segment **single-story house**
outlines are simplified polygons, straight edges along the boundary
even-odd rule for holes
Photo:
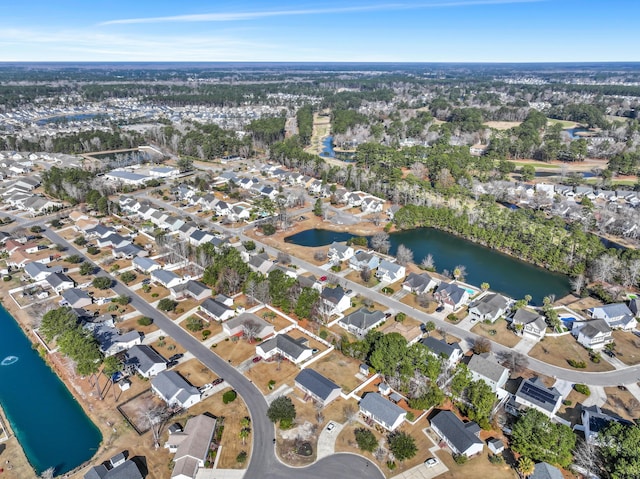
[[[307,368],[302,370],[296,377],[294,381],[296,386],[309,396],[317,403],[321,404],[323,407],[339,397],[342,389],[336,384],[319,373],[312,369]]]
[[[612,330],[606,320],[602,319],[596,319],[589,321],[580,321],[574,322],[571,332],[576,338],[576,340],[586,348],[596,350],[604,348],[606,344],[613,342],[612,334]]]
[[[361,337],[365,336],[369,331],[383,323],[385,320],[385,316],[381,311],[375,310],[369,310],[363,307],[356,311],[342,318],[338,322],[339,326],[348,331]]]
[[[333,242],[329,247],[327,255],[328,258],[332,263],[337,264],[343,261],[347,261],[354,255],[354,251],[352,247],[341,243]]]
[[[207,298],[200,306],[200,311],[201,311],[214,320],[220,322],[225,321],[231,318],[235,315],[235,310],[219,302],[212,298]]]
[[[487,320],[494,322],[499,318],[504,315],[507,310],[509,304],[507,299],[501,295],[496,293],[491,293],[483,296],[472,304],[468,310],[472,320],[478,320],[483,321]]]
[[[136,462],[127,459],[124,453],[120,453],[110,459],[108,464],[102,463],[96,466],[91,467],[84,475],[84,479],[143,479],[143,476]]]
[[[56,272],[49,275],[45,278],[45,282],[58,294],[65,290],[73,288],[75,285],[74,281],[69,277],[63,273]]]
[[[546,462],[541,462],[535,464],[534,472],[528,476],[528,479],[562,479],[565,477],[560,470],[556,467]]]
[[[63,273],[63,268],[59,266],[48,267],[47,265],[39,262],[32,262],[25,265],[24,270],[27,275],[34,281],[42,281],[48,276],[53,273]]]
[[[249,267],[252,271],[261,273],[265,275],[267,274],[269,270],[273,267],[274,263],[270,258],[267,253],[262,253],[251,256],[248,262]]]
[[[534,311],[524,308],[518,308],[511,318],[511,325],[517,332],[521,332],[523,337],[534,340],[538,340],[544,337],[546,333],[547,325],[544,317]]]
[[[269,359],[279,354],[293,363],[298,364],[310,358],[314,352],[307,345],[308,340],[303,337],[295,339],[286,334],[280,334],[261,343],[256,346],[256,354],[265,359]]]
[[[273,325],[254,314],[245,312],[236,317],[224,322],[222,325],[223,332],[230,336],[242,336],[246,330],[250,328],[255,333],[254,337],[263,339],[275,334],[275,329]]]
[[[465,288],[453,283],[441,283],[438,287],[434,294],[435,299],[445,306],[449,306],[455,311],[467,304],[469,300],[469,293]]]
[[[132,243],[128,243],[120,247],[116,247],[112,250],[112,254],[114,258],[118,258],[131,259],[141,256],[149,256],[149,251],[139,246]]]
[[[547,388],[537,376],[530,379],[522,379],[519,387],[515,394],[505,405],[505,410],[513,415],[519,415],[520,411],[530,408],[534,408],[551,418],[555,415],[562,403],[563,398],[561,393],[555,387]]]
[[[149,274],[153,271],[161,269],[161,265],[154,260],[149,258],[137,256],[131,261],[134,268],[143,273]]]
[[[71,289],[64,290],[61,294],[64,303],[72,308],[83,308],[92,304],[93,300],[91,296],[84,291],[77,288],[69,288]]]
[[[474,354],[471,358],[468,364],[468,368],[472,375],[472,381],[482,380],[490,386],[493,392],[497,392],[503,388],[509,378],[509,369],[502,366],[492,359],[491,353],[486,353],[482,354]]]
[[[177,405],[186,409],[200,401],[201,397],[200,391],[195,387],[188,383],[184,378],[174,371],[167,370],[161,372],[151,380],[151,388],[157,394],[169,405]]]
[[[471,457],[482,452],[484,447],[483,441],[478,437],[481,429],[475,422],[471,422],[463,423],[453,412],[446,410],[442,410],[433,417],[431,421],[431,428],[449,447],[453,453]]]
[[[155,376],[166,369],[166,365],[167,361],[157,352],[151,347],[147,345],[133,345],[125,354],[125,366],[132,368],[138,373],[147,378]]]
[[[344,289],[339,285],[334,288],[325,287],[322,291],[320,296],[323,302],[331,308],[331,314],[339,314],[350,308],[351,304],[351,300],[345,293]]]
[[[184,430],[170,435],[165,446],[169,448],[170,452],[176,452],[173,459],[174,467],[171,476],[172,479],[195,479],[197,473],[200,468],[204,467],[210,448],[216,426],[216,419],[207,415],[201,414],[191,418],[187,422]]]
[[[378,393],[370,392],[363,397],[359,404],[359,412],[365,416],[389,431],[394,431],[403,423],[406,418],[406,411],[399,406],[395,404]]]
[[[166,166],[160,167],[154,167],[149,170],[149,174],[151,177],[162,178],[174,177],[179,175],[179,169],[174,167]]]
[[[633,313],[625,303],[614,303],[599,307],[595,307],[588,310],[591,317],[597,319],[604,319],[612,329],[618,329],[629,330],[634,329],[637,325],[637,321]]]
[[[391,262],[383,259],[379,264],[375,274],[378,279],[382,282],[392,283],[400,280],[405,277],[406,272],[406,268],[400,264]]]
[[[419,342],[423,345],[435,356],[444,359],[447,363],[449,367],[455,366],[463,356],[463,352],[458,343],[456,342],[449,344],[443,340],[440,340],[430,336],[422,338]]]
[[[380,262],[379,257],[373,253],[362,251],[357,251],[349,260],[349,264],[350,268],[356,271],[361,271],[367,269],[371,271],[375,270],[378,266]]]
[[[151,271],[150,275],[153,282],[161,285],[169,289],[184,282],[183,278],[178,275],[172,271],[160,269],[155,270]]]
[[[134,346],[142,343],[143,334],[135,330],[120,334],[119,330],[113,326],[113,322],[106,321],[98,323],[86,323],[84,327],[92,332],[99,345],[101,351],[106,358],[122,351],[125,351]]]
[[[427,273],[418,274],[412,272],[407,276],[402,284],[403,289],[416,294],[424,294],[434,289],[438,286],[439,282],[433,278]]]
[[[187,297],[190,297],[198,301],[204,300],[212,295],[211,288],[199,281],[194,280],[190,280],[185,283],[170,288],[171,295],[175,299],[183,299]]]

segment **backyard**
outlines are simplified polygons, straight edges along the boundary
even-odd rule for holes
[[[492,324],[477,323],[471,330],[471,332],[481,335],[508,347],[512,348],[519,343],[521,338],[508,328],[508,323],[503,319],[501,318]]]
[[[254,341],[250,343],[242,338],[234,337],[232,338],[227,338],[212,346],[212,351],[227,361],[234,366],[237,366],[248,359],[253,358],[256,354],[255,348],[258,342]]]
[[[249,370],[245,372],[245,376],[253,382],[260,390],[265,395],[274,391],[284,384],[294,387],[294,380],[300,370],[297,366],[286,360],[282,360],[279,364],[277,360],[271,361],[262,360],[252,365]],[[270,381],[274,382],[271,389],[269,386]]]
[[[341,387],[344,393],[349,393],[360,385],[361,381],[355,376],[359,371],[359,367],[361,362],[335,351],[333,351],[311,365],[310,367],[329,379]]]
[[[614,330],[612,334],[614,340],[615,346],[614,350],[617,358],[624,363],[630,366],[640,364],[640,339],[632,333],[618,330]]]
[[[585,363],[586,367],[578,369],[583,371],[596,372],[609,371],[615,369],[609,363],[601,359],[599,363],[594,362],[590,359],[588,351],[581,345],[575,341],[572,336],[567,335],[558,337],[546,337],[535,345],[529,354],[532,357],[553,365],[569,369],[573,369],[568,361],[571,360]]]

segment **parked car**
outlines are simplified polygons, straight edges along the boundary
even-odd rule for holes
[[[330,432],[335,428],[335,423],[331,422],[328,423],[330,424],[328,424],[326,429],[329,433]]]
[[[435,311],[437,312],[441,312],[444,311],[445,307],[442,305],[440,306],[438,306]]]
[[[626,391],[627,390],[626,386],[622,385],[620,385],[619,384],[618,389],[622,391]]]
[[[170,368],[177,365],[179,361],[175,360],[174,361],[170,361],[166,363],[167,368]]]
[[[255,356],[257,357],[254,357],[252,361],[254,362],[252,363],[256,363],[262,360],[263,359],[259,356]]]
[[[143,284],[149,284],[151,280],[148,278],[146,279],[145,279],[140,283]]]
[[[221,384],[224,380],[223,378],[217,378],[211,383],[213,387],[214,386]]]
[[[425,461],[425,465],[428,467],[433,467],[438,464],[439,461],[434,457],[430,457]]]
[[[327,276],[322,276],[318,279],[322,282],[325,282],[327,280]]]
[[[176,361],[180,359],[184,356],[182,353],[178,353],[173,355],[169,358],[170,363],[172,361]]]

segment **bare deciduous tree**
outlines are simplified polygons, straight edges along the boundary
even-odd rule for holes
[[[284,264],[287,265],[291,263],[291,257],[288,253],[280,251],[279,251],[277,255],[277,260],[280,264]]]
[[[396,258],[399,265],[405,266],[413,261],[413,251],[401,243],[398,247],[396,254]]]
[[[389,235],[385,232],[379,232],[374,235],[371,239],[371,247],[375,250],[383,253],[387,253],[390,247]]]
[[[612,280],[620,266],[620,262],[618,258],[607,254],[603,254],[594,261],[591,268],[591,276],[593,281],[609,283]]]
[[[580,274],[570,280],[570,284],[572,288],[572,291],[576,294],[580,294],[580,293],[586,285],[586,279],[584,275]]]
[[[473,346],[473,352],[476,354],[481,354],[490,352],[492,347],[492,343],[486,338],[482,338],[482,337],[475,340]]]
[[[250,343],[254,340],[261,329],[260,325],[255,321],[251,320],[247,320],[243,325],[242,329],[243,333],[243,337]]]
[[[154,446],[159,448],[159,441],[163,425],[171,415],[171,411],[165,403],[160,405],[150,405],[148,409],[144,410],[140,413],[144,422],[151,430],[154,441]]]
[[[432,270],[435,269],[435,265],[434,260],[432,254],[428,253],[422,260],[420,264],[421,268],[428,270]]]
[[[573,452],[573,465],[578,472],[585,475],[588,477],[597,477],[602,472],[603,462],[600,449],[597,445],[593,444],[581,439],[579,439]]]
[[[519,373],[523,371],[527,368],[528,364],[528,360],[526,356],[521,353],[513,352],[508,352],[503,354],[501,359],[503,366],[511,370],[512,372]]]
[[[351,404],[346,404],[343,408],[343,413],[344,421],[350,424],[354,422],[357,416],[357,409]]]

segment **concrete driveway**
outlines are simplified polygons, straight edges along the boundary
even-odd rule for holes
[[[394,476],[394,479],[431,479],[448,472],[448,468],[444,464],[434,453],[432,457],[436,457],[439,461],[436,465],[429,467],[423,463],[416,466],[398,475]]]
[[[338,423],[335,421],[330,421],[322,430],[319,436],[317,446],[317,458],[319,459],[334,454],[335,450],[335,443],[337,438],[344,426],[343,424]],[[334,424],[334,427],[330,432],[327,428],[330,423]]]

